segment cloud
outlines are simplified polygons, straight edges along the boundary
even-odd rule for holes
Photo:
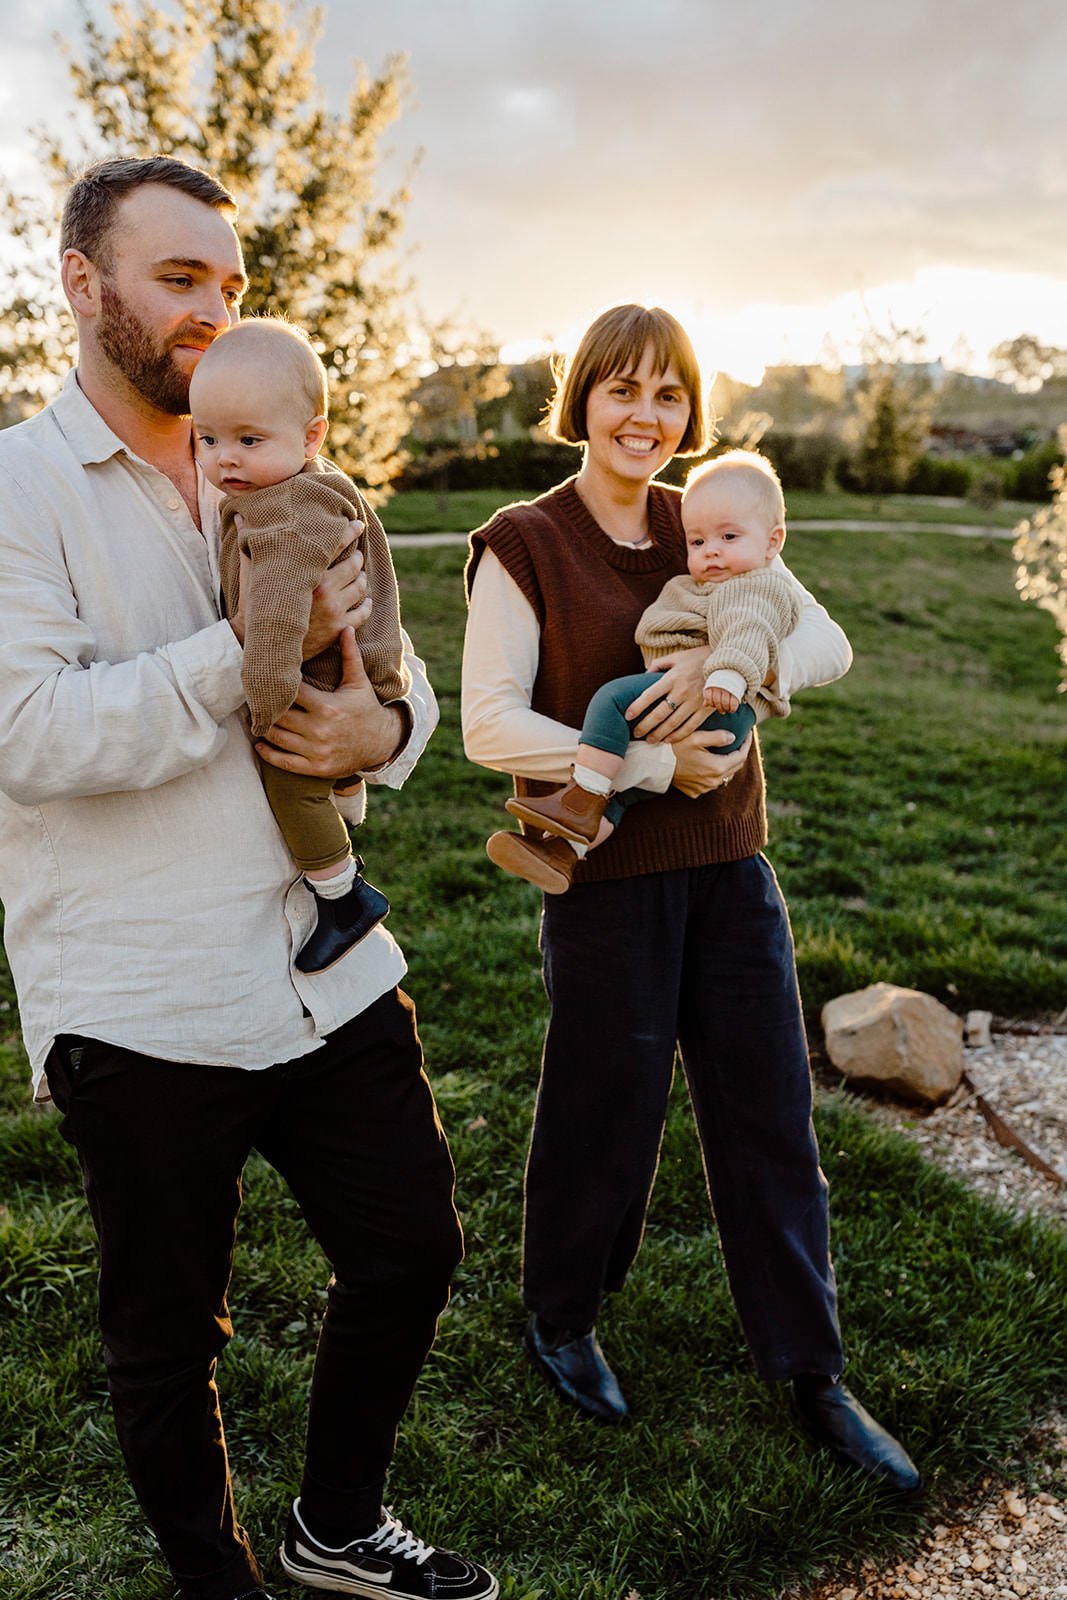
[[[336,8],[329,20],[330,40],[349,38],[372,57],[406,45],[419,101],[410,128],[427,148],[411,217],[423,239],[421,273],[461,243],[486,305],[496,308],[541,280],[545,305],[561,297],[564,275],[579,298],[599,284],[706,273],[710,292],[730,306],[758,297],[804,301],[899,277],[940,263],[1067,272],[1062,216],[1067,111],[1060,81],[1067,52],[1067,13],[1058,4],[899,0],[891,7],[860,7],[837,0],[767,0],[758,10],[698,0],[662,0],[658,3],[490,0],[425,5],[396,0],[388,9]]]
[[[388,137],[397,154],[383,171],[387,188],[421,147],[407,229],[420,296],[432,313],[461,308],[504,338],[535,336],[611,299],[652,295],[667,302],[698,299],[725,315],[756,302],[809,305],[948,265],[1066,277],[1067,103],[1060,80],[1067,55],[1067,9],[1057,0],[903,0],[870,8],[847,0],[763,0],[758,8],[710,0],[389,0],[326,0],[326,31],[316,62],[333,106],[343,104],[357,56],[373,70],[398,50],[409,53],[413,102]],[[0,157],[10,172],[28,120],[58,111],[63,70],[47,37],[53,26],[78,38],[75,0],[42,0],[18,9],[9,42],[25,92],[0,110]],[[104,17],[103,0],[89,0],[94,15]]]

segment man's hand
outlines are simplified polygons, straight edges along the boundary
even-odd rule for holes
[[[671,784],[689,797],[694,798],[724,786],[744,764],[750,752],[752,741],[751,732],[738,750],[725,755],[715,755],[715,746],[731,743],[732,737],[727,730],[713,730],[705,733],[696,733],[674,744],[677,768]]]
[[[345,627],[359,628],[371,614],[372,601],[367,592],[367,581],[362,553],[357,549],[348,557],[329,568],[313,592],[309,628],[304,640],[302,658],[307,661],[338,639]],[[353,538],[362,532],[363,524],[357,520],[351,525]]]
[[[381,706],[366,674],[352,626],[344,627],[340,640],[344,664],[342,680],[334,692],[323,691],[304,681],[293,705],[268,731],[265,741],[256,741],[256,752],[270,765],[292,772],[335,779],[385,766],[399,752],[408,730],[407,717],[397,705]]]
[[[652,670],[662,674],[660,679],[633,701],[626,711],[626,716],[633,724],[632,737],[647,739],[648,743],[675,742],[698,730],[708,714],[702,699],[708,647],[703,645],[673,652],[653,664]]]
[[[309,624],[302,648],[302,660],[307,661],[337,640],[344,626],[358,628],[370,616],[372,601],[368,594],[362,554],[359,550],[329,568],[313,592]],[[240,557],[239,597],[237,609],[227,619],[239,642],[243,647],[245,634],[245,598],[250,580],[251,560],[243,551]],[[351,524],[355,531],[362,531],[363,524],[358,522]]]

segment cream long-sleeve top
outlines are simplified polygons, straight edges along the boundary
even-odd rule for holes
[[[493,770],[560,784],[568,779],[579,741],[579,731],[531,710],[531,700],[540,654],[540,630],[532,607],[497,557],[488,548],[481,556],[471,595],[463,659],[462,724],[465,751],[470,759]],[[787,699],[799,691],[840,679],[851,666],[852,654],[846,635],[777,556],[771,569],[786,574],[801,593],[798,627],[779,644],[778,679],[780,693]],[[671,746],[634,739],[628,747],[616,788],[638,787],[664,794],[674,777],[675,757]],[[769,707],[757,705],[757,718],[767,714]]]
[[[200,532],[170,480],[123,445],[82,393],[72,372],[59,398],[35,418],[0,433],[0,892],[5,911],[5,939],[38,1097],[44,1098],[43,1063],[57,1033],[78,1033],[163,1059],[257,1070],[308,1053],[395,984],[406,970],[402,951],[381,925],[330,971],[307,977],[291,963],[315,921],[312,897],[298,878],[264,796],[243,712],[242,650],[220,613],[217,492],[199,477]],[[412,731],[401,754],[366,780],[398,788],[409,774],[437,722],[437,701],[405,635]],[[340,810],[359,822],[366,802],[364,790]]]

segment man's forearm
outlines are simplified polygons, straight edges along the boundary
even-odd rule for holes
[[[38,638],[9,640],[0,651],[3,697],[0,703],[0,788],[21,804],[35,804],[55,798],[152,788],[209,762],[227,738],[220,724],[241,705],[240,652],[226,623],[217,623],[186,639],[117,663],[78,659],[56,668],[61,641]]]

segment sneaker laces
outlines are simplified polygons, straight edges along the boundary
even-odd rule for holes
[[[399,1555],[407,1559],[412,1559],[420,1566],[434,1553],[434,1547],[428,1545],[408,1530],[384,1508],[384,1519],[375,1534],[360,1542],[376,1547],[384,1553]]]

